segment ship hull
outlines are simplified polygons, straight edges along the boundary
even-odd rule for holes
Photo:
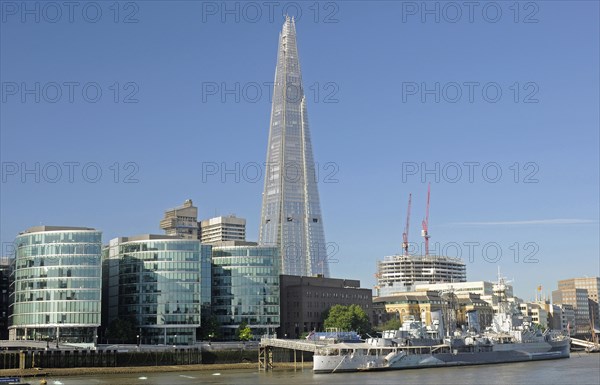
[[[405,355],[393,363],[386,363],[384,357],[363,355],[325,356],[314,355],[313,372],[318,373],[394,370],[439,367],[494,364],[568,358],[570,356],[569,349],[569,343],[557,342],[553,343],[531,344],[513,344],[518,346],[494,346],[494,351],[480,352],[466,352],[423,354],[409,354]]]

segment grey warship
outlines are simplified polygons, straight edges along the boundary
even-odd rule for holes
[[[384,331],[381,338],[372,338],[359,342],[341,342],[325,345],[314,354],[313,372],[320,373],[390,370],[504,363],[564,358],[570,357],[570,337],[561,333],[548,330],[542,331],[534,327],[529,317],[521,315],[514,305],[502,299],[506,287],[503,279],[499,279],[497,289],[501,298],[498,311],[494,316],[492,325],[482,332],[474,328],[464,331],[455,331],[445,330],[443,319],[439,314],[429,327],[411,317],[406,318],[399,330]]]

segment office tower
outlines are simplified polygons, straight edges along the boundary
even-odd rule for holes
[[[9,340],[35,340],[74,343],[91,346],[96,342],[97,330],[101,320],[101,232],[91,228],[77,227],[37,226],[23,232],[15,239],[16,249],[14,276],[14,290],[11,294],[12,313],[10,317]]]
[[[192,200],[188,198],[183,205],[166,211],[164,217],[160,223],[160,227],[164,230],[166,235],[189,239],[200,239],[199,234],[199,227],[197,219],[198,213],[197,207],[193,206]]]
[[[201,235],[201,241],[205,244],[212,244],[229,241],[246,241],[246,220],[243,218],[239,218],[232,215],[227,216],[220,216],[200,221]]]
[[[184,239],[173,236],[145,234],[137,236],[111,239],[109,246],[103,250],[103,276],[105,289],[103,298],[104,322],[107,332],[105,337],[109,343],[117,342],[111,332],[114,320],[131,323],[137,333],[137,341],[130,340],[128,343],[182,345],[190,345],[196,342],[196,329],[201,326],[201,316],[208,314],[211,300],[211,245],[202,245],[198,239]]]
[[[228,340],[235,339],[236,333],[240,325],[244,323],[251,328],[253,335],[257,336],[274,333],[280,325],[279,268],[278,248],[252,245],[247,242],[229,241],[213,246],[212,271],[212,313],[216,318],[220,328],[221,337]]]
[[[579,288],[562,288],[552,292],[552,300],[553,304],[562,305],[571,305],[574,311],[575,321],[575,325],[570,325],[571,333],[577,335],[585,334],[590,332],[590,313],[589,308],[588,293],[587,289]]]
[[[295,22],[293,18],[286,17],[279,40],[268,144],[259,239],[259,243],[279,247],[280,251],[282,274],[305,276],[321,275],[329,277],[329,269],[326,257],[326,247],[309,128],[308,123],[306,100],[304,93],[296,40]]]
[[[590,318],[593,318],[596,328],[600,328],[600,308],[599,304],[600,292],[600,277],[581,277],[577,278],[572,278],[558,281],[558,290],[569,289],[587,289]]]

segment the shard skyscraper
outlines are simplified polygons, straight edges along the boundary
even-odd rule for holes
[[[275,76],[265,174],[259,241],[263,244],[280,246],[282,274],[312,276],[319,274],[329,278],[329,267],[317,186],[317,175],[313,158],[306,104],[297,49],[295,23],[293,18],[287,17],[279,38],[278,56]]]

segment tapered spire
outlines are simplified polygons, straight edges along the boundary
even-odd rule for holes
[[[329,277],[325,239],[317,186],[317,180],[308,123],[306,101],[303,88],[296,38],[295,20],[287,15],[279,38],[279,42],[273,96],[262,207],[259,239],[261,243],[280,246],[282,274],[313,276],[319,274]]]

